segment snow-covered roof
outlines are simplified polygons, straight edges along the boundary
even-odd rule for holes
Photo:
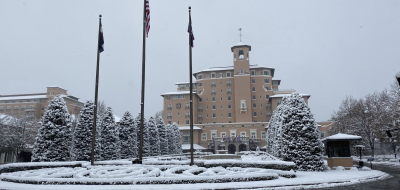
[[[0,97],[0,101],[5,100],[13,100],[28,99],[40,99],[47,98],[47,96],[45,95],[33,95],[29,96],[12,96],[4,97]]]
[[[2,123],[3,124],[7,125],[8,124],[15,118],[13,117],[8,115],[2,114],[0,114],[0,120]]]
[[[182,150],[189,150],[190,148],[190,144],[182,144]],[[193,144],[193,148],[196,149],[207,149],[197,144]]]
[[[179,127],[179,130],[190,130],[190,126],[181,126],[183,127]],[[193,126],[193,130],[199,130],[202,128],[195,126]]]
[[[175,85],[184,84],[190,84],[190,82],[179,82],[175,83]],[[198,82],[192,82],[194,84]]]
[[[235,68],[232,66],[228,66],[224,67],[214,67],[206,69],[199,71],[198,71],[192,74],[196,74],[202,72],[217,71],[223,71],[232,70]],[[274,71],[274,68],[266,67],[266,66],[250,65],[250,69],[265,68],[269,69],[273,69]]]
[[[271,96],[270,97],[270,98],[283,97],[291,95],[292,94],[279,94]],[[312,95],[308,94],[299,94],[301,97],[306,96],[306,97],[310,97]]]
[[[120,122],[121,118],[115,115],[113,115],[115,120],[115,122]]]
[[[234,46],[238,46],[247,45],[242,42],[240,42]]]
[[[336,140],[361,140],[362,138],[361,136],[351,135],[339,133],[338,134],[327,137],[322,139],[321,141]]]
[[[64,90],[67,91],[67,90],[63,88],[56,85],[51,85],[53,86],[48,86],[45,88],[59,88]]]
[[[175,95],[186,94],[190,94],[190,91],[181,91],[177,92],[169,92],[162,94],[161,95],[161,96],[168,95]],[[195,90],[194,92],[193,90],[193,94],[196,94]]]

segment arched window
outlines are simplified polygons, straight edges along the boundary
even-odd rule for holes
[[[239,60],[243,60],[244,58],[244,54],[243,50],[239,50]]]

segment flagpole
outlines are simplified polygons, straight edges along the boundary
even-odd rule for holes
[[[96,129],[97,111],[98,93],[99,75],[99,64],[100,54],[99,47],[100,37],[101,23],[101,19],[102,15],[99,15],[99,29],[98,36],[97,55],[97,64],[96,73],[95,92],[95,102],[94,113],[94,117],[92,133],[92,141],[91,160],[91,165],[94,165],[94,153],[95,145]]]
[[[190,146],[191,160],[190,165],[194,165],[193,154],[193,102],[192,97],[193,99],[192,76],[192,34],[191,15],[191,8],[189,5],[189,52],[190,62],[189,69],[190,87],[190,138],[191,136],[190,142]]]
[[[139,163],[142,164],[143,154],[142,155],[143,147],[143,136],[144,116],[144,105],[145,85],[145,57],[146,37],[146,0],[144,0],[143,19],[143,38],[142,57],[142,77],[141,96],[141,110],[140,129],[140,139],[139,158]]]

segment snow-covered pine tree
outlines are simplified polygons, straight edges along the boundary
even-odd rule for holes
[[[167,131],[168,145],[168,154],[175,154],[176,152],[177,147],[176,146],[175,139],[174,130],[172,125],[168,124],[166,127]]]
[[[87,100],[84,105],[80,113],[79,118],[77,122],[76,127],[73,134],[73,160],[80,161],[88,161],[91,159],[92,137],[93,130],[94,112],[94,108],[95,106],[93,102],[89,100]]]
[[[121,157],[122,159],[131,158],[136,158],[137,156],[137,134],[135,126],[135,122],[130,112],[126,111],[123,117],[121,118],[120,123],[120,130],[119,137],[121,145]]]
[[[102,122],[101,141],[101,154],[103,159],[106,160],[113,160],[120,159],[120,148],[118,130],[113,116],[112,109],[108,107],[105,114],[104,114]]]
[[[179,128],[178,128],[176,123],[174,121],[173,126],[173,128],[174,140],[176,148],[175,153],[176,154],[181,154],[182,152],[181,138]]]
[[[32,161],[38,161],[42,162],[47,161],[68,161],[70,158],[70,147],[72,138],[71,129],[72,125],[66,104],[63,98],[57,96],[52,100],[51,100],[42,118],[42,124],[39,130],[38,136],[35,140],[34,147],[32,154]]]
[[[104,160],[102,156],[102,149],[101,142],[102,144],[101,137],[101,132],[103,127],[102,123],[102,116],[98,114],[97,113],[96,124],[96,128],[95,151],[94,159],[97,161],[101,161]]]
[[[150,156],[150,151],[149,138],[149,134],[148,130],[147,123],[146,119],[144,117],[143,126],[143,145],[142,156],[145,157]],[[141,114],[139,113],[135,120],[135,122],[137,125],[137,140],[138,138],[137,144],[138,150],[138,154],[139,156],[140,146],[140,124]]]
[[[273,114],[269,123],[270,123],[268,129],[268,133],[270,133],[268,137],[268,145],[272,154],[273,155],[277,157],[281,157],[282,136],[281,132],[282,126],[282,117],[281,119],[282,112],[285,108],[285,105],[283,101],[276,109],[273,113]],[[285,99],[285,97],[282,98]]]
[[[168,153],[168,138],[167,129],[164,123],[164,121],[162,117],[160,116],[161,117],[157,118],[157,121],[156,121],[159,134],[160,144],[160,155],[167,155]]]
[[[152,117],[151,116],[148,122],[149,138],[150,152],[150,156],[156,156],[160,155],[160,138],[156,122],[156,120]]]
[[[297,169],[301,171],[323,171],[323,162],[321,158],[323,146],[319,138],[320,136],[314,119],[309,107],[301,96],[296,91],[282,101],[286,107],[282,110],[282,132],[281,130],[282,138],[282,158],[286,161],[293,161],[297,165]]]

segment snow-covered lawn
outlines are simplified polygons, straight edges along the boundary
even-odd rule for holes
[[[36,185],[15,183],[0,181],[0,187],[7,189],[91,189],[144,189],[161,189],[165,190],[174,189],[225,189],[223,188],[229,189],[236,188],[240,189],[259,188],[275,188],[292,189],[296,187],[301,188],[331,187],[341,185],[346,185],[382,179],[388,176],[387,174],[376,170],[368,171],[348,170],[342,171],[328,170],[330,171],[318,172],[296,172],[297,178],[289,178],[279,177],[278,179],[265,181],[238,182],[218,183],[185,184],[175,184],[167,185],[163,184],[151,185],[109,185],[105,186],[99,185]]]

